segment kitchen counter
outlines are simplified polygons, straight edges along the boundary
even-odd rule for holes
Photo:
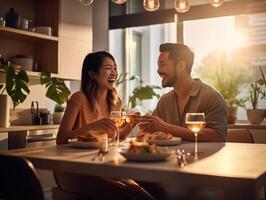
[[[242,124],[238,123],[240,124],[228,124],[227,127],[229,129],[266,129],[266,124],[262,123],[264,124],[252,124],[244,123],[246,124],[242,123],[244,124],[240,123]]]
[[[7,132],[17,132],[31,130],[40,130],[53,129],[57,129],[59,128],[59,124],[51,124],[49,125],[16,125],[4,128],[0,128],[0,133]]]

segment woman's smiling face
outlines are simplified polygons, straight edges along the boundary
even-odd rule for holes
[[[116,79],[117,77],[117,68],[116,64],[111,58],[107,57],[103,59],[103,61],[98,74],[96,76],[96,80],[98,84],[99,87],[109,89],[107,90],[111,90],[114,88]]]

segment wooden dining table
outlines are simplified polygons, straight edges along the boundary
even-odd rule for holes
[[[224,199],[259,199],[259,192],[266,184],[266,145],[262,144],[226,143],[216,143],[208,142],[199,144],[199,157],[190,156],[186,156],[186,165],[179,165],[175,153],[176,149],[181,149],[187,152],[193,152],[194,148],[194,143],[184,143],[174,147],[168,147],[173,153],[167,160],[159,162],[135,162],[127,161],[119,152],[118,147],[109,147],[109,152],[103,161],[96,159],[92,159],[97,153],[98,149],[82,149],[74,148],[68,144],[66,145],[43,147],[23,149],[12,150],[0,153],[6,155],[23,157],[29,159],[35,167],[40,169],[57,170],[74,173],[109,177],[116,178],[131,178],[137,180],[162,183],[166,183],[178,186],[182,185],[187,186],[219,188],[224,192]]]

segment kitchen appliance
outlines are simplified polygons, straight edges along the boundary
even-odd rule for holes
[[[56,137],[58,129],[42,129],[38,130],[30,130],[18,132],[9,132],[8,135],[8,149],[15,149],[22,148],[37,147],[42,146],[55,145],[56,143]]]
[[[40,116],[42,120],[42,124],[52,124],[52,114],[48,111],[46,112],[40,112]]]
[[[39,110],[39,106],[38,101],[32,101],[31,104],[31,108],[32,120],[32,124],[35,125],[41,125],[42,123],[42,118],[40,116]]]

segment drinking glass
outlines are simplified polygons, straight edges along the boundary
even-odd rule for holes
[[[126,122],[128,122],[129,123],[131,127],[129,128],[131,128],[130,133],[131,143],[132,141],[133,136],[132,133],[132,128],[133,128],[132,126],[133,124],[140,115],[140,114],[136,108],[131,109],[129,108],[125,111],[127,112],[126,115]]]
[[[115,136],[117,139],[117,143],[116,143],[118,147],[120,144],[120,138],[119,131],[121,127],[125,122],[126,118],[126,112],[124,111],[111,111],[110,119],[112,119],[115,123],[117,129],[116,130]]]
[[[205,118],[205,114],[203,113],[187,113],[186,116],[186,122],[187,128],[193,132],[195,136],[195,157],[198,157],[198,147],[197,138],[198,134],[204,127],[206,122]]]

